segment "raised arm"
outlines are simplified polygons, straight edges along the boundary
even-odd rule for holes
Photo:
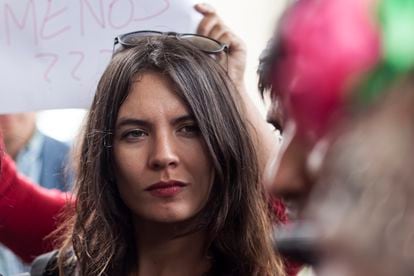
[[[250,128],[257,153],[261,175],[263,175],[265,166],[272,155],[278,151],[279,145],[277,141],[276,133],[272,132],[272,127],[266,122],[256,106],[252,101],[246,89],[244,76],[246,64],[246,47],[243,41],[238,37],[229,29],[211,6],[204,4],[198,4],[194,8],[204,16],[199,25],[197,31],[200,34],[210,37],[228,45],[229,46],[228,61],[228,74],[239,92],[244,105]]]

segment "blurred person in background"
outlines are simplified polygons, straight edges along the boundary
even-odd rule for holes
[[[19,171],[41,186],[50,189],[58,189],[64,191],[71,189],[70,180],[66,172],[69,157],[70,145],[66,143],[57,140],[42,133],[36,126],[36,113],[32,112],[23,113],[0,115],[0,129],[4,140],[5,150],[15,161]]]
[[[44,134],[37,129],[36,124],[36,113],[32,112],[14,114],[0,115],[0,129],[4,140],[5,150],[13,159],[16,163],[18,170],[34,182],[48,189],[58,189],[62,191],[67,191],[70,187],[70,178],[67,173],[67,164],[70,146],[67,144],[56,140]],[[30,268],[9,250],[2,245],[0,248],[0,273],[7,275],[11,275],[26,271]]]
[[[259,87],[263,94],[270,93],[271,103],[267,117],[268,121],[283,132],[283,143],[279,154],[275,154],[268,164],[265,179],[266,185],[272,193],[283,196],[292,213],[296,218],[305,205],[313,186],[317,183],[324,157],[330,145],[332,132],[346,119],[358,110],[366,108],[377,101],[392,83],[414,67],[414,32],[411,27],[414,23],[414,1],[396,0],[319,0],[299,1],[294,2],[283,16],[277,33],[262,56],[259,68],[260,81]]]
[[[283,132],[282,150],[269,164],[265,176],[266,185],[273,194],[284,196],[290,216],[300,221],[278,238],[278,247],[281,252],[311,264],[317,261],[316,237],[322,235],[314,219],[303,212],[308,204],[316,203],[321,199],[311,196],[316,186],[322,195],[331,183],[339,182],[346,183],[353,174],[367,167],[367,162],[384,162],[378,167],[390,165],[388,170],[368,169],[370,175],[375,175],[371,182],[372,188],[382,177],[391,188],[395,181],[408,188],[412,178],[404,176],[409,172],[404,154],[404,150],[392,145],[399,139],[382,138],[381,131],[371,132],[360,146],[349,143],[342,150],[342,155],[348,154],[348,166],[329,172],[330,164],[342,156],[335,149],[335,143],[355,131],[349,127],[366,119],[379,131],[382,127],[397,134],[403,130],[396,127],[386,127],[382,124],[395,124],[401,119],[402,125],[411,123],[408,119],[413,114],[407,111],[413,105],[407,105],[399,110],[398,105],[394,105],[393,112],[404,112],[404,116],[391,116],[391,108],[377,107],[394,90],[405,90],[405,94],[414,93],[412,84],[398,86],[399,81],[409,75],[414,67],[414,2],[402,0],[329,0],[313,1],[295,1],[283,16],[277,33],[262,57],[259,69],[260,77],[259,87],[263,93],[270,91],[271,104],[268,114],[268,121]],[[362,214],[357,223],[350,223],[347,234],[350,241],[354,232],[357,241],[359,232],[369,235],[382,231],[386,222],[392,223],[391,215],[383,218],[382,224],[373,224],[364,232],[365,223]],[[345,204],[340,197],[347,195],[337,192],[328,205],[323,205],[324,213],[332,216],[339,222],[347,223],[340,212],[333,211],[333,206]],[[332,242],[323,253],[335,255],[348,247],[335,246]],[[405,151],[412,153],[412,138],[404,131]],[[367,204],[380,204],[384,197],[374,195]],[[407,219],[400,220],[402,229],[409,229],[412,223]],[[403,93],[397,94],[395,102],[410,101]],[[355,215],[360,211],[382,213],[368,208],[352,209]],[[339,271],[326,271],[324,275],[344,275]],[[365,273],[348,275],[378,275],[375,270]],[[403,207],[393,213],[397,217],[404,214]],[[400,162],[390,163],[395,157],[402,153]],[[366,159],[358,155],[365,146]],[[395,260],[403,261],[402,255],[395,255]],[[323,181],[326,174],[331,175],[330,181]],[[361,178],[354,182],[362,185],[365,179]],[[373,238],[370,243],[381,242],[380,238]],[[408,243],[411,238],[407,234],[404,238]],[[388,114],[390,120],[386,120],[382,114]],[[343,184],[343,190],[353,188]],[[398,201],[396,196],[389,207]],[[328,229],[330,220],[323,226]],[[375,112],[370,109],[385,109]],[[358,199],[363,203],[365,196]],[[385,275],[392,275],[384,270]],[[393,153],[386,152],[391,148]],[[307,222],[299,222],[304,218]]]
[[[290,214],[296,217],[305,204],[319,172],[319,167],[329,141],[330,130],[346,113],[346,97],[352,82],[359,81],[357,77],[375,66],[379,60],[379,36],[376,27],[370,18],[373,7],[372,1],[366,0],[303,1],[299,0],[292,3],[282,17],[276,34],[261,58],[259,69],[260,80],[259,89],[264,93],[269,92],[271,101],[267,116],[268,121],[283,133],[283,141],[280,153],[273,156],[273,160],[269,162],[265,176],[266,185],[272,193],[283,196],[288,206]]]
[[[321,171],[320,183],[311,195],[310,204],[306,209],[307,216],[311,218],[319,232],[319,238],[315,242],[318,252],[316,270],[317,275],[326,276],[330,275],[353,276],[373,275],[382,276],[406,276],[414,274],[414,198],[414,171],[412,167],[414,163],[414,74],[412,73],[399,79],[384,98],[369,109],[357,113],[337,131]]]
[[[61,221],[58,216],[65,206],[74,202],[70,194],[56,189],[46,189],[34,183],[29,179],[17,171],[15,164],[9,155],[3,152],[4,147],[1,138],[0,143],[0,162],[1,166],[0,177],[0,242],[19,256],[25,263],[29,263],[37,256],[53,248],[53,238],[49,236],[57,227]],[[2,135],[0,131],[0,139]]]

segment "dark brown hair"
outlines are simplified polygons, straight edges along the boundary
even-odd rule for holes
[[[257,157],[239,105],[238,95],[223,69],[217,62],[187,42],[170,37],[153,37],[143,39],[133,48],[122,50],[114,56],[99,82],[96,94],[89,113],[81,148],[79,170],[75,188],[77,200],[75,215],[66,226],[67,231],[66,238],[60,250],[59,263],[61,274],[65,265],[75,258],[81,275],[111,275],[131,272],[136,256],[130,212],[121,199],[117,188],[113,163],[112,143],[115,124],[120,107],[130,91],[132,83],[137,76],[150,72],[157,72],[169,79],[175,87],[177,95],[187,104],[198,124],[202,136],[207,146],[215,171],[215,179],[209,200],[202,212],[199,224],[208,234],[208,253],[212,256],[214,275],[283,275],[282,261],[272,250],[270,235],[271,227],[268,209],[262,186],[259,182]],[[73,249],[74,255],[71,259],[67,253]]]

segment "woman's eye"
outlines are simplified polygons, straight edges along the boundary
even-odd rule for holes
[[[147,133],[145,131],[138,129],[133,129],[135,130],[125,131],[127,132],[123,133],[122,138],[131,139],[138,139],[147,136]]]
[[[198,126],[196,125],[185,125],[179,129],[180,132],[185,134],[186,135],[191,135],[193,136],[198,135],[200,130]]]

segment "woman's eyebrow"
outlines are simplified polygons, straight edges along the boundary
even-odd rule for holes
[[[179,116],[175,118],[174,117],[171,121],[171,123],[175,125],[176,124],[177,124],[188,121],[195,121],[195,119],[193,115],[189,114],[184,114],[186,115]]]
[[[116,125],[116,128],[118,128],[129,125],[139,126],[143,126],[147,127],[151,124],[149,122],[145,120],[132,118],[124,117],[119,119]]]
[[[131,125],[148,127],[152,124],[151,123],[145,120],[133,118],[125,117],[123,117],[118,120],[116,124],[116,128],[119,128],[127,125]],[[186,114],[173,118],[170,122],[173,124],[178,124],[187,121],[194,121],[195,119],[193,115],[187,114]]]

